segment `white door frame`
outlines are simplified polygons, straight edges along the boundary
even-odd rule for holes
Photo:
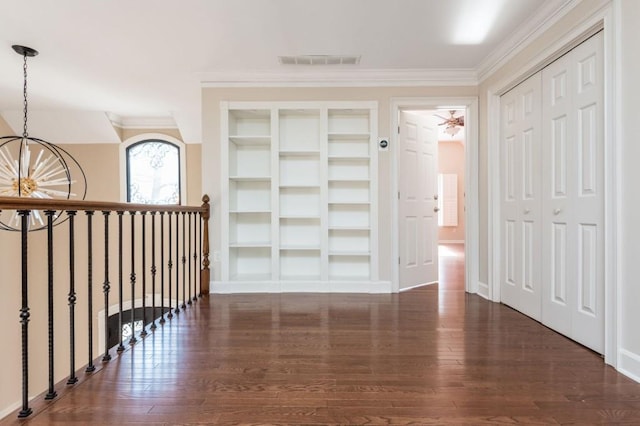
[[[488,261],[489,299],[496,302],[501,301],[500,288],[500,254],[501,246],[500,223],[500,155],[499,151],[500,131],[500,96],[575,47],[600,30],[604,29],[604,81],[605,85],[604,138],[605,151],[604,166],[605,192],[604,200],[605,218],[604,242],[605,246],[605,362],[615,367],[618,365],[619,319],[618,308],[621,296],[618,288],[617,279],[620,274],[620,264],[616,254],[619,250],[620,230],[617,224],[621,210],[619,197],[621,177],[620,165],[619,132],[620,127],[616,122],[619,118],[619,78],[621,58],[617,50],[617,32],[619,18],[614,10],[615,2],[605,6],[566,33],[516,72],[492,85],[487,92],[488,131],[487,136],[488,158],[487,168],[488,172]]]
[[[464,214],[465,222],[465,290],[470,293],[478,293],[487,298],[486,286],[479,286],[479,238],[478,175],[478,97],[413,97],[411,98],[392,98],[390,112],[391,133],[390,138],[391,168],[392,231],[392,286],[394,293],[399,291],[399,231],[398,194],[399,186],[398,177],[399,169],[398,136],[397,131],[399,124],[399,112],[406,109],[421,110],[450,109],[465,109],[465,210]]]

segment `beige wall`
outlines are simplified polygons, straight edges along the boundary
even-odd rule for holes
[[[456,174],[458,177],[457,187],[458,197],[458,226],[454,227],[439,227],[439,234],[438,236],[440,241],[455,241],[464,242],[465,236],[464,208],[465,178],[465,152],[463,143],[459,141],[440,141],[438,145],[438,173],[443,174]]]
[[[436,97],[477,96],[476,87],[354,87],[332,88],[205,88],[202,93],[203,107],[203,145],[202,149],[203,173],[203,191],[211,195],[213,205],[212,250],[220,250],[220,221],[215,219],[220,217],[220,193],[221,189],[220,172],[220,101],[378,101],[378,133],[380,137],[390,137],[390,105],[393,97]],[[379,154],[379,225],[379,276],[381,280],[391,280],[392,267],[391,254],[392,245],[391,224],[391,173],[390,150]],[[212,279],[220,280],[220,263],[211,263],[214,269]]]
[[[0,115],[0,137],[3,136],[9,136],[13,135],[13,131],[2,117]]]
[[[9,405],[19,400],[20,372],[21,359],[20,352],[20,336],[19,310],[21,306],[20,301],[20,283],[16,268],[20,266],[19,234],[11,232],[0,231],[0,271],[1,275],[0,284],[3,294],[0,298],[0,320],[3,324],[0,333],[0,337],[4,343],[0,365],[0,375],[1,379],[0,392],[0,412]]]

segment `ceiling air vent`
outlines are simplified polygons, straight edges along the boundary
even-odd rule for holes
[[[279,63],[283,65],[357,65],[360,61],[360,56],[351,55],[347,56],[339,55],[299,55],[297,56],[279,56],[278,59]]]

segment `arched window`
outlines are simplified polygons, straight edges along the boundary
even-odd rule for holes
[[[124,168],[126,172],[124,185],[123,198],[128,202],[144,204],[181,204],[183,200],[184,154],[183,145],[168,140],[164,137],[154,137],[152,138],[136,138],[139,140],[131,140],[123,145]]]

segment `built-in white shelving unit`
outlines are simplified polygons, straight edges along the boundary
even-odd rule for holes
[[[221,148],[222,182],[222,255],[221,284],[228,290],[284,291],[290,290],[339,291],[341,283],[349,290],[359,283],[366,292],[368,283],[377,282],[377,103],[318,102],[274,103],[222,102],[222,136]]]

